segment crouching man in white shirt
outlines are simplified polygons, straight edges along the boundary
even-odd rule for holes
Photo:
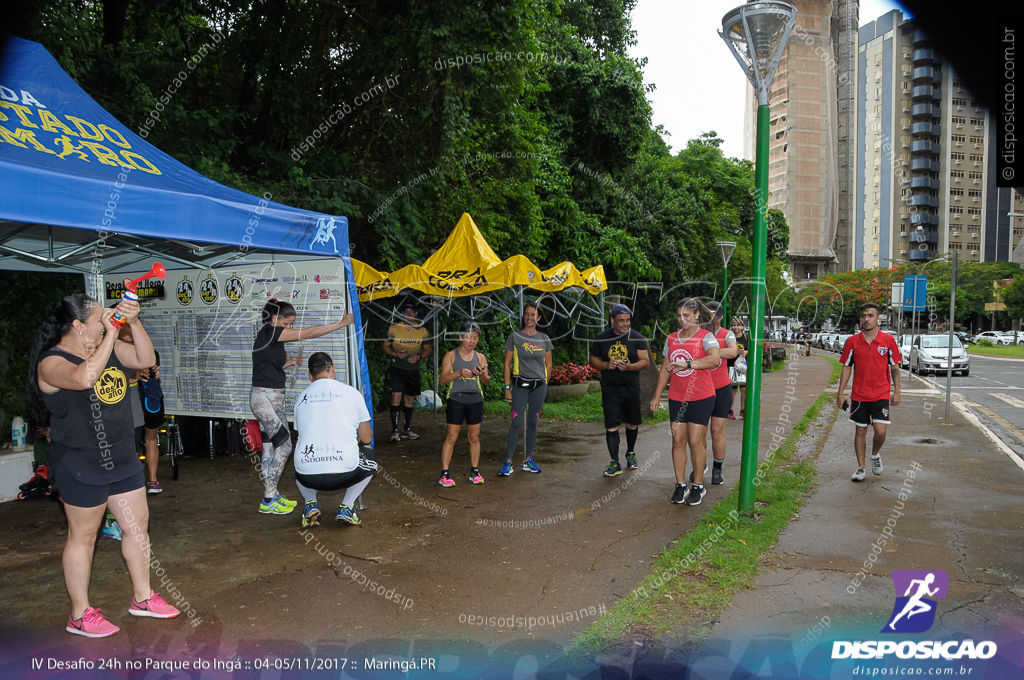
[[[336,521],[359,525],[360,519],[353,509],[355,501],[368,485],[378,468],[372,452],[360,453],[360,443],[369,445],[373,436],[369,413],[363,396],[358,390],[337,380],[332,358],[324,352],[317,352],[309,357],[307,366],[312,384],[297,397],[294,409],[294,424],[299,436],[294,455],[296,484],[305,502],[302,527],[318,526],[320,511],[317,501],[317,491],[347,490],[336,517]]]

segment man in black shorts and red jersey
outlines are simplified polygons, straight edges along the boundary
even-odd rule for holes
[[[855,445],[858,467],[851,479],[858,483],[866,477],[865,458],[867,428],[870,424],[874,430],[871,459],[874,475],[882,475],[883,468],[879,453],[886,438],[887,425],[891,423],[890,406],[897,406],[901,400],[899,367],[901,356],[895,340],[890,334],[878,331],[879,306],[870,302],[861,308],[861,331],[848,339],[843,348],[841,356],[843,367],[836,399],[837,406],[842,410],[844,403],[844,392],[852,371],[853,383],[849,418],[857,427]]]
[[[627,469],[632,470],[638,467],[635,451],[635,445],[641,420],[639,371],[644,370],[650,364],[648,340],[631,328],[631,311],[625,304],[616,304],[611,311],[612,327],[598,334],[591,348],[589,363],[592,368],[601,371],[602,402],[606,432],[606,440],[611,461],[603,476],[610,477],[621,475],[622,469],[619,459],[620,435],[620,424],[626,422],[626,457]]]

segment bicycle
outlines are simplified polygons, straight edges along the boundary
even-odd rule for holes
[[[172,480],[178,480],[179,472],[179,460],[183,455],[184,451],[179,428],[174,416],[172,415],[161,429],[161,434],[165,435],[166,439],[166,446],[167,454],[170,459],[172,470]]]

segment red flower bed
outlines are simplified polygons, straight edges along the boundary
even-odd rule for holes
[[[571,363],[567,363],[553,368],[548,381],[549,385],[573,385],[588,381],[597,379],[599,376],[599,372],[588,365],[579,365]]]

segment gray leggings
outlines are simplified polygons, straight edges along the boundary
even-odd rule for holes
[[[526,389],[513,384],[511,389],[512,395],[511,407],[512,421],[507,435],[506,448],[506,458],[511,461],[518,443],[520,431],[523,427],[524,419],[526,424],[526,430],[524,438],[524,459],[532,458],[541,411],[546,397],[547,384],[543,383],[536,388]]]
[[[251,387],[250,406],[253,413],[259,421],[263,437],[263,449],[261,477],[264,483],[266,498],[274,498],[278,493],[278,484],[284,470],[285,465],[293,450],[285,408],[285,390],[260,387]]]

